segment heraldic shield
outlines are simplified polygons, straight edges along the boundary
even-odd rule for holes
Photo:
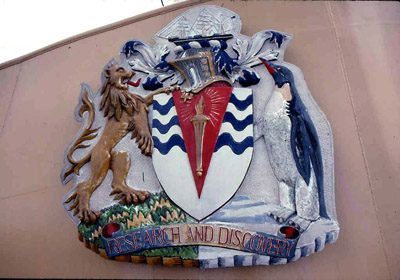
[[[73,179],[75,185],[62,201],[65,210],[78,227],[78,237],[86,246],[105,258],[140,263],[206,268],[289,263],[323,249],[326,244],[336,242],[339,231],[334,200],[334,175],[332,134],[328,122],[312,98],[300,70],[283,59],[285,50],[293,35],[271,30],[263,30],[250,37],[240,34],[241,24],[240,16],[222,7],[201,5],[185,11],[154,35],[155,45],[136,39],[129,40],[120,48],[120,61],[112,60],[103,68],[100,86],[96,93],[88,84],[83,84],[74,116],[82,125],[65,152],[61,179],[64,184]]]
[[[153,162],[158,179],[169,197],[191,216],[199,220],[205,218],[226,203],[235,193],[246,175],[253,153],[253,118],[252,95],[251,89],[233,88],[223,81],[208,86],[190,100],[185,102],[181,97],[181,91],[175,91],[170,95],[158,95],[154,97],[152,134],[154,143]]]

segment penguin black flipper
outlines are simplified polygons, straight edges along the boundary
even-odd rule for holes
[[[304,105],[296,93],[296,98],[291,101],[289,115],[292,123],[291,134],[291,146],[296,165],[299,172],[308,186],[311,175],[311,163],[314,172],[319,193],[320,207],[320,215],[324,217],[328,217],[325,209],[325,205],[323,189],[323,164],[321,150],[318,135],[315,127]]]
[[[315,174],[318,187],[322,187],[323,183],[323,164],[321,150],[318,136],[315,128],[308,114],[305,117],[305,125],[310,139],[311,149],[310,157]]]
[[[292,124],[291,129],[291,138],[290,136],[292,153],[298,170],[308,186],[310,180],[311,174],[311,164],[310,160],[311,152],[311,141],[301,110],[295,104],[297,100],[293,99],[290,103],[289,110],[289,116]]]
[[[323,184],[324,178],[323,171],[323,167],[322,154],[318,136],[315,127],[312,122],[308,114],[304,118],[308,120],[304,123],[306,124],[306,128],[310,137],[311,148],[311,152],[310,157],[314,171],[318,188],[319,197],[320,205],[320,216],[327,218],[330,218],[326,211],[325,200]]]

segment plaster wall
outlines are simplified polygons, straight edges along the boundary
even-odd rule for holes
[[[0,277],[115,278],[244,278],[263,279],[268,278],[293,279],[400,279],[400,273],[400,186],[400,110],[400,2],[317,2],[211,1],[206,4],[220,5],[239,14],[243,22],[242,33],[250,36],[261,30],[272,29],[296,35],[285,52],[285,60],[300,67],[314,98],[329,120],[333,130],[335,155],[336,207],[341,230],[337,244],[327,246],[323,251],[284,266],[242,267],[203,271],[198,269],[156,267],[105,260],[84,247],[77,239],[77,227],[70,222],[61,205],[61,200],[72,185],[62,186],[59,180],[63,152],[80,125],[73,120],[73,111],[77,102],[81,82],[86,82],[94,89],[100,87],[100,70],[112,58],[118,58],[118,49],[126,41],[135,37],[152,43],[151,36],[185,10],[206,1],[194,1],[151,13],[139,20],[129,20],[76,37],[15,62],[0,65],[0,272]]]

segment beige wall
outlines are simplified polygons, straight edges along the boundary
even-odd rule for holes
[[[302,70],[313,96],[331,123],[335,142],[336,202],[341,231],[338,242],[333,245],[327,245],[323,251],[284,266],[230,268],[205,271],[194,269],[154,267],[105,260],[86,248],[78,241],[76,226],[71,223],[61,207],[61,200],[72,186],[63,187],[59,180],[63,151],[81,124],[74,121],[72,114],[77,102],[81,82],[88,82],[94,90],[100,86],[100,71],[110,58],[117,57],[120,46],[129,39],[136,38],[151,42],[151,36],[187,8],[175,10],[117,28],[112,27],[81,40],[55,47],[50,51],[12,66],[0,70],[0,259],[0,277],[53,277],[174,278],[219,278],[342,279],[400,279],[400,151],[400,6],[399,2],[246,2],[210,2],[232,10],[241,16],[243,23],[242,33],[250,36],[261,30],[274,29],[296,35],[287,50],[285,60],[299,66]]]

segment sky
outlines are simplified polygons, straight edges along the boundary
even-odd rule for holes
[[[59,41],[78,34],[115,22],[162,7],[162,3],[166,6],[177,2],[181,2],[186,0],[0,0],[0,63],[16,58]]]

